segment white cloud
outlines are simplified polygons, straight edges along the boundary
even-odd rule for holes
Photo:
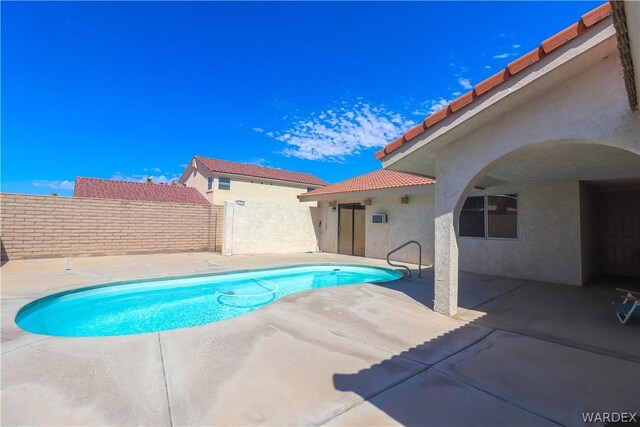
[[[160,172],[161,170],[160,168],[156,167],[152,168],[143,168],[143,171],[147,172],[149,171]]]
[[[438,111],[444,108],[448,105],[450,101],[443,98],[441,98],[437,101],[428,101],[431,105],[429,111],[429,113],[433,113]]]
[[[179,179],[180,175],[173,175],[163,174],[159,175],[137,174],[126,175],[119,172],[115,172],[110,179],[117,180],[125,181],[142,182],[146,182],[148,178],[151,178],[153,183],[164,184],[170,184],[174,180]]]
[[[414,110],[411,114],[418,115],[427,116],[440,110],[446,107],[449,103],[451,101],[443,98],[441,98],[437,100],[430,100],[422,102],[422,108]],[[452,95],[456,96],[455,93]]]
[[[456,97],[461,95],[463,93],[460,91],[456,91],[452,93],[453,96],[457,96]]]
[[[460,77],[462,78],[458,78],[458,82],[464,89],[469,90],[473,88],[473,86],[471,83],[470,79]]]
[[[31,184],[35,187],[42,187],[60,190],[74,190],[74,182],[67,180],[34,180]]]
[[[260,133],[264,132],[264,129],[259,127],[255,127],[251,129],[254,131]]]
[[[505,52],[505,53],[498,54],[494,55],[493,56],[494,59],[502,59],[507,58],[514,55],[514,54]]]
[[[515,49],[517,49],[521,47],[521,45],[519,44],[514,44],[511,46]]]
[[[280,153],[286,156],[312,160],[332,160],[342,161],[348,156],[357,154],[364,149],[381,147],[401,134],[415,123],[401,115],[381,107],[372,106],[364,101],[359,100],[354,103],[343,103],[314,116],[291,123],[288,128],[278,132],[272,132],[273,137],[287,146]]]
[[[491,69],[493,68],[489,65],[485,65],[484,68],[487,69]]]

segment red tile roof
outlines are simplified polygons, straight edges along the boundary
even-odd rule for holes
[[[143,183],[126,181],[110,180],[91,178],[77,177],[75,182],[74,197],[116,199],[127,200],[161,202],[187,204],[208,205],[211,203],[195,188],[185,187],[177,185]]]
[[[304,193],[298,196],[301,201],[321,195],[333,195],[363,191],[415,186],[430,185],[435,184],[435,179],[409,173],[401,172],[385,169],[381,169],[324,187],[316,189],[310,192]]]
[[[324,186],[329,184],[327,182],[310,174],[247,164],[243,163],[216,159],[199,156],[193,157],[211,172],[223,173],[275,180],[311,185],[318,186]]]
[[[581,20],[542,42],[541,46],[509,63],[507,67],[476,85],[473,89],[452,101],[445,107],[427,117],[423,122],[409,130],[402,136],[387,145],[381,150],[375,153],[375,157],[380,160],[406,143],[452,114],[473,102],[481,96],[541,59],[554,50],[582,34],[589,28],[608,17],[611,13],[611,6],[609,1],[581,16]]]

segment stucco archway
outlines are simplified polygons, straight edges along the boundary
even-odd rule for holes
[[[524,144],[522,140],[513,150],[494,150],[495,156],[482,156],[464,159],[465,168],[461,170],[446,163],[447,155],[439,159],[438,185],[436,191],[436,261],[435,265],[436,283],[435,307],[437,311],[450,315],[456,314],[457,306],[457,278],[459,265],[459,235],[458,224],[462,207],[469,195],[480,192],[498,191],[505,186],[524,186],[530,191],[537,186],[547,192],[560,188],[574,200],[570,208],[566,208],[565,216],[579,215],[580,182],[640,182],[640,149],[633,144],[633,138],[619,142],[580,138],[564,138]],[[575,247],[578,238],[573,247],[567,246],[561,252],[570,253],[572,257],[568,263],[574,271],[566,273],[571,279],[564,279],[558,274],[528,278],[574,284],[581,278],[580,250]],[[502,275],[523,275],[516,268]],[[546,232],[544,224],[538,224],[537,234]],[[558,265],[549,265],[550,270],[564,268]],[[527,249],[521,249],[521,256],[528,257]],[[532,252],[532,238],[526,242]],[[500,275],[500,271],[489,271],[487,273]],[[509,243],[501,243],[498,247],[508,247]],[[475,242],[471,247],[483,246]],[[462,266],[468,268],[469,262]]]

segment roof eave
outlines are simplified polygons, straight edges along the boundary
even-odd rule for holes
[[[345,192],[313,195],[304,193],[298,196],[299,202],[316,201],[328,201],[349,199],[383,197],[417,194],[428,194],[434,191],[434,184],[429,184],[425,185],[419,185],[396,187],[378,189],[364,190]]]

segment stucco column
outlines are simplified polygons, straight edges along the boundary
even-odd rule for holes
[[[454,212],[461,193],[456,187],[458,176],[449,172],[443,165],[449,162],[441,161],[438,165],[438,176],[435,188],[435,243],[434,260],[435,288],[434,311],[450,316],[457,314],[458,296],[458,246],[454,220],[455,222]]]
[[[457,313],[458,295],[458,250],[457,241],[453,224],[453,211],[438,215],[435,219],[435,291],[434,310],[451,317]]]

